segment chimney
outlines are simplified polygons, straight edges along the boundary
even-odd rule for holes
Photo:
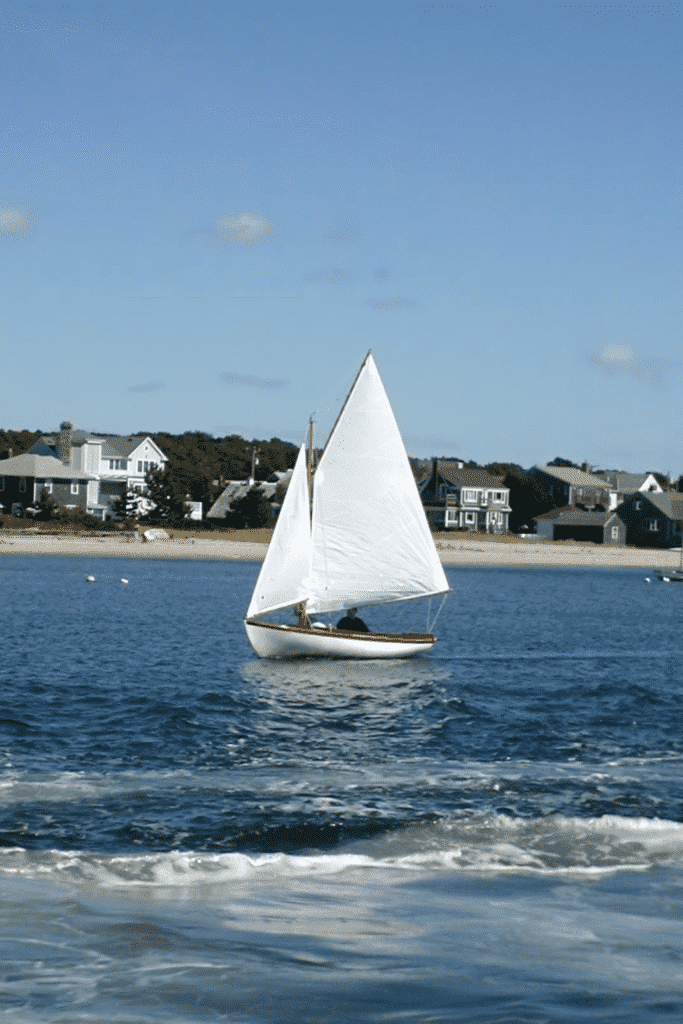
[[[592,466],[588,462],[584,462],[581,467],[582,471],[585,473],[590,474],[592,471]]]
[[[67,421],[60,423],[60,428],[57,445],[57,456],[66,466],[70,466],[71,457],[72,424]]]

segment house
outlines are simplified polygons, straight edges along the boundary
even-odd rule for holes
[[[683,520],[683,494],[676,492],[650,492],[644,493],[639,491],[626,497],[619,509],[619,515],[627,525],[627,543],[648,547],[668,547],[681,545],[681,520]]]
[[[507,532],[510,511],[509,500],[509,489],[504,486],[504,477],[493,475],[482,469],[465,468],[461,461],[433,459],[430,474],[418,485],[427,518],[438,529],[456,528],[475,532],[498,533]]]
[[[224,518],[230,511],[232,504],[246,495],[255,482],[253,478],[243,481],[228,481],[223,491],[207,513],[206,519],[217,519]],[[263,492],[265,497],[273,507],[273,516],[276,517],[279,507],[278,498],[285,493],[294,470],[290,469],[285,471],[276,471],[264,481],[256,482]]]
[[[23,455],[0,461],[0,501],[5,507],[20,506],[26,508],[39,499],[41,490],[45,488],[61,508],[79,508],[104,520],[113,516],[111,506],[128,488],[144,493],[146,473],[153,468],[164,468],[168,459],[149,436],[94,435],[81,430],[74,430],[69,422],[64,422],[56,435],[44,435]]]
[[[81,471],[66,465],[53,455],[26,454],[0,461],[0,510],[17,514],[39,500],[41,492],[44,488],[62,508],[90,511],[91,502],[97,498],[97,478],[94,474]]]
[[[597,475],[572,467],[560,467],[544,465],[537,465],[528,470],[528,475],[544,493],[554,501],[556,506],[573,505],[588,509],[607,510],[616,507],[616,500],[612,498],[613,489],[608,481]]]
[[[627,528],[624,522],[616,512],[610,511],[587,510],[570,505],[553,509],[536,517],[536,533],[538,537],[549,540],[572,540],[622,546],[626,543]]]
[[[622,504],[627,496],[640,492],[662,493],[663,489],[653,473],[631,474],[618,471],[611,471],[603,470],[593,474],[600,477],[610,485],[611,498],[614,503],[611,507],[615,508]]]

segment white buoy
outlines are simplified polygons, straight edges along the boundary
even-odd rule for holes
[[[650,583],[651,581],[652,580],[648,577],[646,577],[645,580],[646,583]]]
[[[125,578],[121,578],[120,582],[125,585],[129,583],[129,580]]]
[[[95,581],[95,577],[91,575],[90,575],[86,577],[86,581],[89,583],[94,583]]]

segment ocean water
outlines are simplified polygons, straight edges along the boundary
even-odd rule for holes
[[[431,654],[408,662],[265,662],[254,657],[240,623],[259,567],[251,563],[4,556],[0,561],[0,1019],[21,1022],[174,1022],[334,1022],[513,1024],[683,1021],[683,587],[645,582],[643,570],[448,568],[453,592],[437,623],[438,643]],[[363,614],[371,628],[423,628],[425,611],[417,604]]]

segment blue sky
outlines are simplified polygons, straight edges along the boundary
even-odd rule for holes
[[[0,199],[1,299],[5,337],[0,378],[0,427],[54,430],[64,418],[85,429],[114,432],[195,430],[301,440],[313,412],[324,435],[367,349],[372,348],[411,455],[515,461],[525,466],[560,456],[608,468],[683,472],[679,398],[683,381],[681,281],[681,73],[683,38],[680,5],[338,3],[169,3],[118,7],[48,3],[2,7],[3,88]]]

